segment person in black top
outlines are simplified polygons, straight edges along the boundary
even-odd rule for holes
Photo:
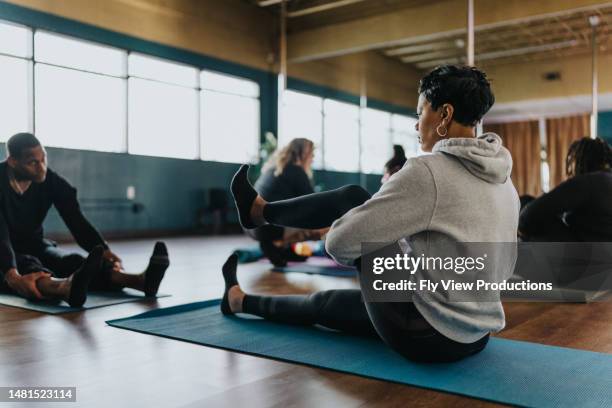
[[[265,200],[274,201],[283,200],[313,193],[311,167],[314,156],[314,143],[306,138],[295,138],[288,145],[278,151],[264,164],[261,175],[253,187]],[[248,234],[259,242],[264,255],[276,266],[284,266],[289,261],[300,261],[306,258],[294,254],[289,247],[291,243],[320,239],[324,231],[320,230],[303,230],[270,225],[266,225],[252,230],[247,230]]]
[[[128,287],[144,291],[147,296],[155,295],[169,264],[167,250],[164,243],[158,241],[146,272],[139,274],[124,274],[120,258],[112,252],[100,234],[86,219],[80,209],[75,188],[59,175],[47,167],[47,157],[45,149],[34,135],[27,133],[18,133],[7,141],[7,160],[0,164],[0,290],[12,292],[29,299],[63,299],[76,308],[84,304],[88,290],[108,290]],[[56,247],[54,243],[44,238],[42,225],[48,211],[53,204],[80,247],[90,253],[87,259],[76,253],[67,253]]]
[[[519,234],[524,241],[575,242],[605,242],[612,241],[612,208],[610,204],[612,199],[612,151],[607,143],[600,138],[594,139],[586,137],[571,143],[566,160],[566,167],[569,178],[548,193],[530,201],[523,198],[524,206],[519,217]]]

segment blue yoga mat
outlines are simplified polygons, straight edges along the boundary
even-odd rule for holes
[[[391,350],[377,339],[357,337],[337,332],[309,327],[282,325],[255,318],[225,317],[219,311],[219,299],[155,310],[127,318],[108,321],[108,325],[140,332],[279,360],[298,363],[376,379],[400,383],[502,403],[534,407],[610,407],[612,400],[612,355],[496,338],[492,338],[484,351],[459,362],[446,364],[420,364],[409,362]]]
[[[92,292],[88,293],[86,303],[81,308],[72,307],[63,301],[32,301],[10,293],[0,293],[0,305],[15,307],[50,314],[57,314],[73,312],[125,303],[152,299],[169,296],[171,295],[159,294],[154,297],[146,297],[140,292],[128,289],[119,291],[101,292]]]
[[[306,263],[291,265],[283,267],[274,267],[271,271],[285,273],[301,273],[323,275],[341,277],[356,277],[357,273],[355,268],[344,267],[340,266],[334,266],[314,265]]]
[[[244,248],[237,248],[234,252],[238,257],[238,263],[242,264],[247,263],[255,262],[263,258],[263,254],[258,245],[254,247]]]

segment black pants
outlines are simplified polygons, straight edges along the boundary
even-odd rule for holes
[[[49,273],[54,277],[59,278],[66,278],[73,274],[83,263],[85,259],[82,255],[65,251],[53,245],[40,245],[39,247],[30,249],[28,254],[20,253],[16,253],[17,269],[21,275],[41,271]],[[105,261],[102,269],[93,279],[89,287],[93,291],[104,291],[118,289],[110,283],[110,272],[113,266]],[[0,284],[0,290],[7,291],[12,291],[3,280]]]
[[[243,311],[273,321],[290,324],[307,325],[319,325],[357,335],[370,336],[378,336],[393,349],[408,359],[424,362],[444,362],[455,361],[480,351],[487,345],[489,334],[475,342],[467,344],[457,342],[446,337],[430,326],[411,302],[364,302],[359,288],[352,290],[333,290],[318,292],[308,295],[272,296],[260,296],[248,295],[244,298]],[[300,228],[324,228],[349,210],[364,203],[371,195],[359,186],[347,186],[336,190],[312,194],[268,204],[264,210],[264,217],[269,223]]]

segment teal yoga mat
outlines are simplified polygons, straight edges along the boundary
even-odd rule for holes
[[[442,391],[501,403],[535,407],[610,407],[612,402],[612,355],[492,337],[484,352],[455,363],[443,364],[418,364],[407,361],[376,339],[351,336],[346,334],[310,327],[282,325],[255,318],[225,317],[219,311],[219,299],[154,310],[127,318],[108,321],[109,325],[144,333],[285,361],[308,365],[361,376]]]
[[[274,267],[271,271],[285,273],[301,273],[321,275],[341,277],[357,277],[357,268],[340,265],[336,263],[332,260],[326,257],[312,256],[305,262],[289,262],[287,266],[283,267]]]
[[[57,314],[80,311],[95,308],[130,302],[154,299],[145,297],[139,292],[125,289],[122,291],[100,292],[93,292],[89,293],[84,307],[78,308],[71,307],[66,303],[62,301],[53,302],[51,301],[31,301],[10,293],[0,293],[0,305],[8,306],[37,311],[49,314]],[[166,297],[170,295],[159,294],[154,298]]]

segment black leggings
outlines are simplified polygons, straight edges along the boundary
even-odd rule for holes
[[[262,214],[267,222],[274,225],[306,229],[319,229],[328,227],[337,219],[353,208],[362,204],[371,197],[367,191],[356,185],[350,185],[334,190],[310,194],[290,199],[267,203]]]
[[[430,362],[442,362],[455,361],[478,352],[486,346],[489,336],[485,336],[476,342],[467,344],[454,341],[442,335],[431,326],[418,311],[412,302],[364,302],[360,289],[334,290],[317,292],[310,295],[266,296],[246,295],[243,302],[243,312],[281,323],[304,325],[317,325],[357,335],[370,336],[378,336],[393,349],[405,357],[415,361]],[[324,228],[351,209],[362,204],[370,198],[369,193],[360,187],[352,185],[329,191],[266,204],[264,211],[264,217],[269,223],[301,228]]]

